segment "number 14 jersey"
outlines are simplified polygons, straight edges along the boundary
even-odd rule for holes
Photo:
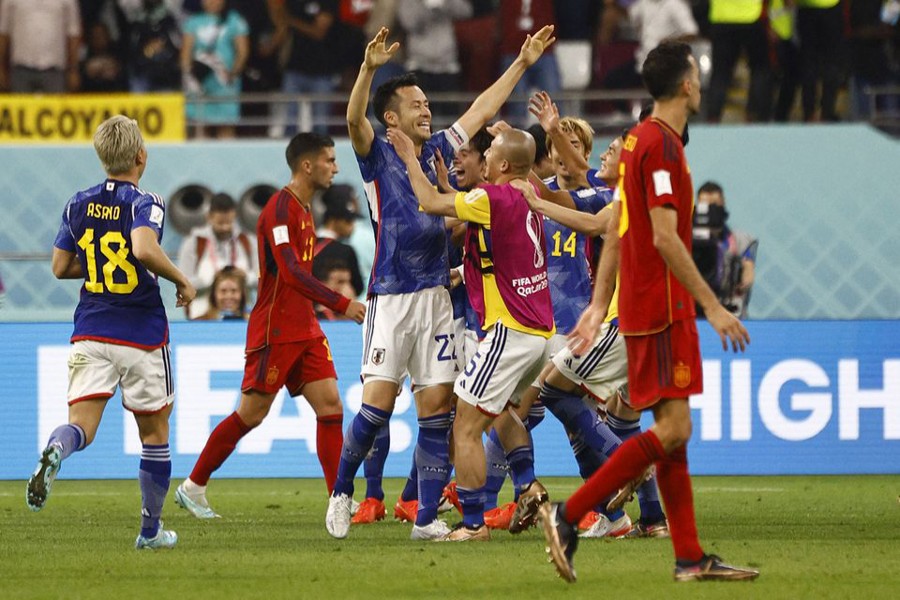
[[[74,330],[71,341],[91,340],[151,349],[163,346],[168,341],[168,324],[156,276],[147,270],[133,255],[131,233],[137,227],[150,227],[162,240],[165,208],[160,196],[145,192],[128,182],[108,178],[105,182],[75,194],[66,204],[54,246],[62,250],[75,253],[82,269],[84,280],[74,318]]]

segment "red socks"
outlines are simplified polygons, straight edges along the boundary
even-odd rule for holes
[[[686,446],[680,446],[657,463],[657,482],[665,507],[676,559],[690,561],[699,561],[703,556],[703,551],[700,547],[696,525],[691,484],[687,461]]]
[[[251,430],[242,420],[236,411],[225,419],[214,429],[198,459],[190,476],[191,481],[198,485],[205,486],[213,472],[221,466],[234,450],[239,440]]]
[[[343,442],[342,420],[343,422],[343,414],[335,414],[317,418],[317,455],[322,468],[329,495],[332,493],[337,476]]]
[[[640,476],[648,466],[664,457],[665,453],[659,440],[652,430],[648,430],[625,441],[612,455],[566,502],[564,512],[566,521],[572,524],[577,524],[583,516],[604,500],[617,491],[627,482]]]

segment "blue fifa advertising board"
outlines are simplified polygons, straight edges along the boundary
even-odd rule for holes
[[[746,354],[725,353],[709,324],[699,323],[704,359],[704,394],[691,398],[695,433],[688,449],[692,472],[699,475],[830,474],[900,474],[900,321],[826,321],[785,322],[763,321],[747,323],[753,341]],[[3,422],[0,449],[0,479],[27,479],[53,427],[66,421],[67,362],[71,324],[0,323],[4,347],[0,370]],[[172,355],[176,388],[171,434],[174,477],[187,476],[212,429],[238,406],[242,376],[245,324],[230,322],[181,322],[171,324]],[[293,399],[281,392],[265,422],[243,439],[216,477],[322,477],[315,451],[316,419],[303,397]],[[118,395],[109,401],[95,444],[67,460],[59,476],[76,479],[135,477],[141,448],[133,418],[121,407]],[[359,379],[361,328],[352,323],[324,323],[339,373],[339,388],[346,407],[345,426],[360,407],[362,388]],[[576,476],[578,471],[562,428],[549,413],[534,435],[537,474],[548,476]],[[409,470],[417,430],[414,403],[407,387],[398,398],[391,424],[391,452],[386,465],[386,476],[405,477]]]

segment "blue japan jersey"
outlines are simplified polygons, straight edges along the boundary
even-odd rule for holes
[[[164,345],[168,339],[168,324],[156,277],[133,256],[131,230],[140,227],[150,227],[161,241],[165,214],[164,202],[158,196],[144,192],[130,183],[108,179],[104,183],[77,193],[67,202],[54,246],[62,250],[75,253],[81,265],[85,280],[74,316],[73,342],[86,339],[153,349]]]
[[[590,302],[592,293],[591,270],[588,255],[588,245],[590,241],[585,234],[578,233],[544,216],[545,241],[548,259],[547,268],[555,320],[558,334],[566,335],[574,328],[581,314]],[[608,189],[585,188],[577,191],[569,191],[578,211],[594,214],[598,212],[612,200]],[[555,178],[548,178],[544,183],[552,190],[560,189]]]
[[[376,136],[367,157],[356,156],[364,183],[373,227],[376,239],[376,251],[368,292],[372,294],[402,294],[439,286],[449,286],[449,266],[444,217],[429,215],[420,209],[404,164],[391,145]],[[450,129],[437,132],[423,146],[419,164],[433,185],[437,183],[434,165],[436,151],[440,150],[445,164],[449,167],[456,150],[468,140],[460,128],[455,125]]]

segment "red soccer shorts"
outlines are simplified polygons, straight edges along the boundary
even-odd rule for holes
[[[701,393],[703,389],[702,366],[696,323],[694,319],[683,319],[675,322],[661,332],[649,335],[625,336],[628,363],[629,405],[637,411],[651,407],[661,399],[678,399]]]
[[[285,385],[292,396],[298,395],[304,384],[330,378],[337,378],[328,341],[323,336],[304,341],[270,345],[249,353],[246,357],[242,391],[254,390],[271,394],[276,393]]]

